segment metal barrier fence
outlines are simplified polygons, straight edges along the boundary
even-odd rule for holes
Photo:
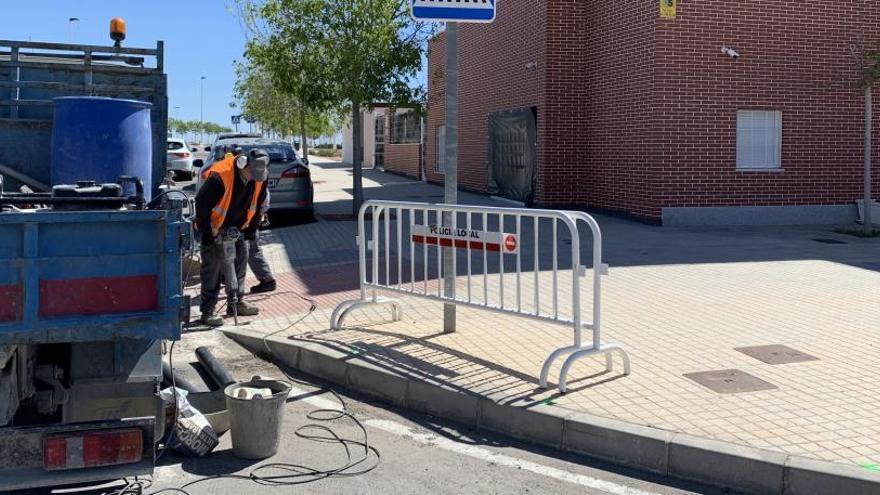
[[[592,217],[583,212],[370,200],[362,206],[358,221],[360,299],[340,303],[331,315],[331,328],[338,329],[353,310],[368,305],[389,305],[395,322],[402,318],[402,308],[397,300],[379,296],[379,291],[397,293],[567,325],[573,329],[573,344],[555,349],[545,360],[540,373],[540,386],[546,388],[551,367],[558,358],[567,355],[559,373],[558,390],[565,392],[568,372],[577,359],[604,353],[608,372],[613,369],[613,352],[621,356],[626,376],[631,372],[628,354],[620,345],[601,343],[601,276],[607,274],[607,266],[602,261],[602,240],[600,228]],[[591,271],[581,262],[582,235],[592,235],[592,304],[582,305],[581,279]],[[443,250],[451,250],[452,273],[456,274],[454,284],[443,284]],[[584,329],[592,331],[592,340],[585,345],[581,334]],[[583,306],[591,306],[591,321],[584,321]]]

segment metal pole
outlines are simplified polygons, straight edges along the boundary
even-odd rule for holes
[[[445,38],[445,101],[446,105],[445,124],[445,155],[444,201],[448,204],[457,204],[457,161],[459,97],[458,36],[458,22],[447,22]],[[445,294],[447,298],[455,298],[455,270],[454,266],[455,246],[444,248],[443,267]],[[444,322],[443,329],[444,333],[454,333],[456,329],[456,306],[452,304],[444,304]],[[443,223],[447,226],[453,225],[452,214],[444,212]]]
[[[865,136],[864,140],[865,144],[864,157],[864,210],[863,221],[864,230],[869,236],[873,229],[872,206],[872,181],[871,177],[872,153],[872,89],[869,85],[865,90]]]
[[[203,91],[204,81],[206,78],[205,76],[201,76],[200,81],[200,123],[202,127],[204,122],[203,113]],[[203,131],[200,128],[200,142],[203,138],[202,133]]]

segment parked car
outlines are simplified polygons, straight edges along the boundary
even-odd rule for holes
[[[310,220],[314,214],[314,190],[307,159],[299,157],[296,151],[290,143],[279,139],[270,139],[248,134],[249,135],[220,136],[211,147],[211,153],[205,165],[200,171],[196,188],[200,188],[211,165],[233,149],[240,148],[245,153],[257,147],[266,150],[270,156],[269,174],[267,182],[270,198],[272,216],[296,214]]]
[[[167,170],[173,172],[175,180],[191,180],[193,175],[193,157],[189,147],[183,139],[169,138],[167,142]]]

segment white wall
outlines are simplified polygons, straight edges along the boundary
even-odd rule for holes
[[[375,140],[375,115],[384,115],[385,109],[377,109],[372,111],[366,111],[362,112],[363,126],[363,148],[364,150],[363,167],[370,168],[374,166]],[[346,125],[342,131],[342,141],[343,145],[342,154],[342,162],[349,164],[353,163],[353,146],[351,125]]]

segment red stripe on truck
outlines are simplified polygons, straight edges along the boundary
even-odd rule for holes
[[[6,285],[0,285],[0,322],[9,322],[21,320],[22,298],[22,289],[20,284],[8,284]]]
[[[132,276],[85,278],[65,280],[40,280],[39,315],[43,317],[78,316],[153,311],[158,308],[157,275]]]

